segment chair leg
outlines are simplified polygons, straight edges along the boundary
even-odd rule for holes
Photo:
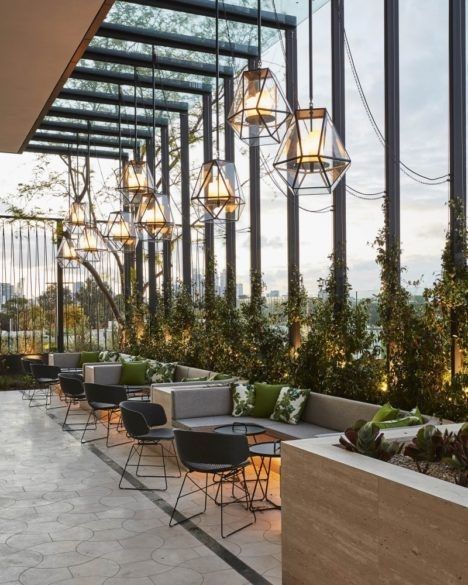
[[[98,439],[94,439],[85,441],[84,437],[89,425],[91,417],[94,416],[94,418],[95,430],[97,427],[97,419],[96,414],[94,410],[91,410],[88,417],[87,421],[83,429],[83,432],[81,438],[81,443],[83,444],[89,442],[91,442]]]
[[[207,508],[208,488],[208,474],[205,474],[206,479],[205,482],[205,487],[201,487],[192,480],[189,475],[192,472],[188,471],[184,474],[184,478],[178,494],[176,502],[173,508],[169,523],[169,526],[172,527],[177,525],[182,524],[192,519],[205,513]],[[188,517],[183,517],[180,521],[173,522],[175,515],[177,511],[177,507],[180,499],[189,495],[199,492],[199,491],[203,491],[205,496],[204,499],[204,508],[203,510]],[[189,492],[183,495],[183,491],[187,478],[191,480],[197,487],[198,489]]]
[[[119,483],[119,489],[136,489],[134,488],[123,488],[122,486],[122,482],[124,477],[126,473],[127,467],[128,465],[132,455],[135,448],[135,444],[132,444],[131,448],[121,475]]]

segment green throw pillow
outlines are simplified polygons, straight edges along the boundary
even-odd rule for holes
[[[216,381],[220,381],[227,380],[232,378],[232,375],[228,374],[219,373],[210,378],[212,379],[210,380]]]
[[[380,407],[373,417],[371,421],[377,423],[386,421],[390,420],[394,420],[398,418],[400,412],[398,408],[394,408],[388,401],[387,403]]]
[[[146,383],[146,376],[147,364],[144,362],[124,362],[121,367],[121,371],[120,384],[130,386],[144,386]]]
[[[275,406],[270,418],[276,421],[291,424],[298,424],[310,393],[310,390],[293,388],[285,386],[281,389]]]
[[[174,375],[177,364],[177,362],[170,363],[166,363],[160,362],[156,360],[146,360],[148,367],[146,374],[147,379],[147,383],[166,383],[174,381]]]
[[[380,429],[394,428],[424,424],[424,420],[422,415],[418,407],[415,407],[405,416],[395,419],[383,421],[375,423]]]
[[[232,415],[236,417],[241,416],[246,416],[250,415],[254,404],[255,395],[254,386],[250,384],[234,383],[231,386],[232,394],[233,408]]]
[[[80,367],[87,363],[97,363],[99,360],[99,356],[100,352],[96,351],[83,351],[80,356],[79,365]]]
[[[104,350],[106,351],[101,351],[99,354],[99,362],[105,362],[114,363],[119,361],[119,356],[120,356],[119,352]]]
[[[286,385],[282,384],[269,384],[254,382],[255,398],[254,407],[251,414],[253,417],[262,418],[268,418],[272,413],[281,390]]]

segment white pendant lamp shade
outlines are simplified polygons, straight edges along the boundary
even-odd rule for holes
[[[223,221],[234,221],[238,220],[244,205],[244,201],[240,184],[234,163],[218,159],[214,159],[203,164],[200,171],[194,193],[192,197],[192,203],[200,219],[211,219]]]
[[[64,269],[74,268],[78,268],[80,259],[76,251],[72,241],[64,236],[58,248],[56,258],[59,265]]]
[[[109,217],[103,234],[111,249],[118,251],[130,250],[136,243],[137,239],[136,231],[131,212],[121,211],[117,211],[109,213]]]
[[[228,121],[240,139],[251,145],[262,145],[280,143],[292,114],[290,107],[273,72],[268,68],[260,68],[252,70],[245,70],[241,73],[231,108],[228,117]]]
[[[171,240],[174,228],[174,222],[168,195],[158,194],[151,194],[143,197],[138,209],[136,216],[135,223],[137,227],[147,233],[151,238],[163,240]]]
[[[94,226],[85,226],[78,238],[76,250],[80,258],[83,260],[91,262],[98,262],[101,258],[102,253],[108,251],[107,247],[99,231]]]
[[[71,204],[67,215],[64,220],[64,224],[70,228],[70,231],[74,231],[75,227],[81,228],[85,226],[88,222],[88,207],[86,203],[76,201]]]
[[[124,195],[127,201],[131,205],[139,205],[142,200],[143,196],[149,195],[154,193],[154,179],[150,169],[146,161],[132,160],[125,163],[123,169],[120,179],[119,185],[119,189]]]
[[[275,168],[293,191],[299,195],[328,194],[332,192],[349,167],[351,160],[329,115],[326,108],[307,108],[296,110],[273,163]]]

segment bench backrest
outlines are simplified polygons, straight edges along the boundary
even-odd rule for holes
[[[356,401],[344,398],[311,392],[308,399],[305,409],[302,415],[302,421],[321,426],[341,432],[352,426],[358,419],[371,420],[375,413],[380,408],[378,405]]]

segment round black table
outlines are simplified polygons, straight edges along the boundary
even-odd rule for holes
[[[281,445],[280,441],[270,441],[251,445],[249,449],[256,477],[253,490],[251,497],[251,509],[255,511],[261,511],[273,509],[281,509],[281,505],[274,502],[268,498],[268,491],[272,460],[281,457]],[[267,502],[266,506],[254,506],[253,502]],[[255,456],[260,458],[260,464],[257,466],[254,461]],[[255,496],[258,488],[260,489],[261,495],[258,499]],[[262,470],[266,474],[262,478]]]
[[[256,437],[266,432],[266,429],[262,426],[257,424],[251,423],[247,423],[235,422],[231,424],[222,425],[215,428],[213,432],[226,435],[243,435],[247,437],[252,437],[256,443]]]

